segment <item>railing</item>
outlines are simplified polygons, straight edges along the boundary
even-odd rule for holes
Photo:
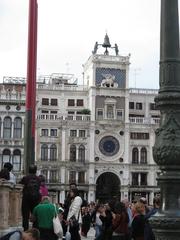
[[[56,85],[46,84],[39,84],[37,88],[39,89],[52,90],[60,90],[75,91],[86,91],[88,90],[88,86],[80,85],[68,85],[60,84]]]
[[[160,118],[149,118],[135,117],[130,117],[129,119],[130,123],[139,124],[159,124],[160,122]]]
[[[69,115],[65,116],[54,114],[39,114],[38,116],[37,114],[37,119],[40,120],[63,120],[78,121],[89,121],[91,120],[91,116],[89,115]]]
[[[134,88],[130,88],[129,91],[129,93],[136,94],[147,94],[145,95],[149,94],[156,95],[158,94],[158,89],[142,89]]]

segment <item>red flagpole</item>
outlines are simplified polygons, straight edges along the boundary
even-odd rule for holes
[[[25,129],[24,146],[25,168],[26,173],[28,173],[29,166],[35,162],[34,156],[35,150],[35,143],[34,139],[35,135],[35,115],[36,93],[36,75],[37,53],[37,0],[29,0],[29,11],[28,32],[28,44],[27,65],[27,73],[26,94],[26,108]]]

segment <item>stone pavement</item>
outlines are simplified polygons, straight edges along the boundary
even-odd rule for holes
[[[91,227],[87,235],[87,238],[82,236],[81,235],[81,240],[94,240],[95,236],[95,232],[94,228]]]

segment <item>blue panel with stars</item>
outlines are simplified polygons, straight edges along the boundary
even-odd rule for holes
[[[110,68],[96,68],[96,85],[99,86],[101,85],[102,80],[106,78],[106,76],[110,75],[111,76],[115,79],[115,81],[118,85],[119,88],[125,88],[126,74],[126,70]]]

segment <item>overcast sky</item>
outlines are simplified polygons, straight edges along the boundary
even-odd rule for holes
[[[119,47],[119,54],[125,56],[131,54],[130,63],[130,87],[147,88],[159,88],[159,53],[160,11],[160,0],[63,0],[38,0],[38,53],[37,74],[40,75],[55,73],[73,73],[77,77],[80,84],[82,83],[82,66],[91,54],[96,41],[103,43],[106,30],[108,34],[112,45],[117,43]],[[0,81],[2,82],[3,76],[26,77],[27,54],[28,8],[29,0],[0,0]]]

